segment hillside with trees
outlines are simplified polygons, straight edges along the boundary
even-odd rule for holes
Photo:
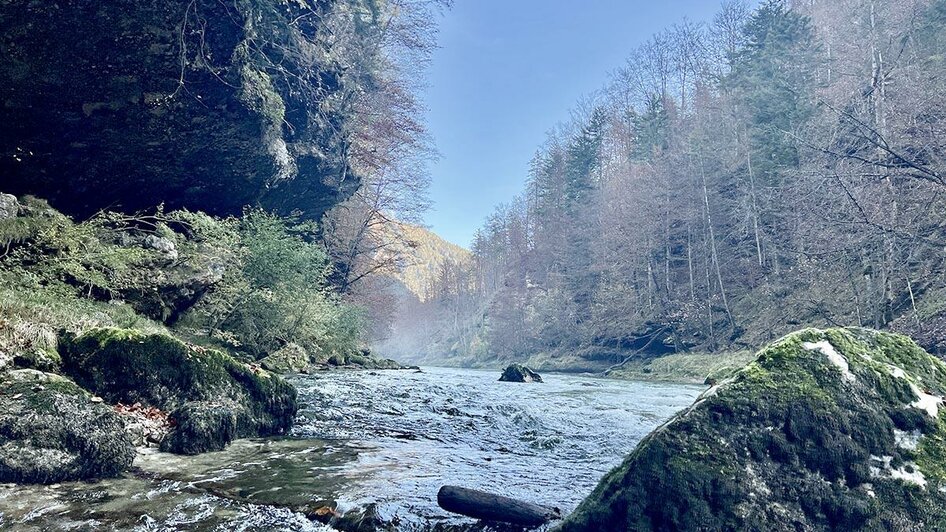
[[[946,1],[891,2],[860,0],[796,2],[767,0],[754,9],[739,1],[725,2],[711,24],[683,22],[658,33],[633,52],[602,89],[575,107],[572,121],[553,130],[533,158],[526,191],[495,210],[474,238],[471,268],[445,278],[435,314],[462,318],[442,321],[429,334],[445,360],[467,364],[524,358],[546,367],[602,370],[637,358],[692,351],[719,352],[754,348],[800,326],[846,324],[908,331],[933,351],[939,349],[944,283],[946,132]]]

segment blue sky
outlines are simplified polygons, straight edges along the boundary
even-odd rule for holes
[[[530,159],[555,124],[568,120],[571,108],[583,97],[602,87],[610,73],[621,66],[631,50],[658,31],[686,18],[695,22],[711,20],[720,3],[716,0],[455,0],[455,6],[441,18],[439,44],[427,73],[428,87],[421,96],[428,110],[427,121],[434,142],[442,157],[431,166],[433,208],[425,215],[426,224],[447,240],[468,247],[475,231],[497,204],[509,201],[523,189]]]

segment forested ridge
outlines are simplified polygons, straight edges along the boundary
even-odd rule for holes
[[[728,351],[753,348],[799,326],[841,324],[908,330],[934,351],[944,285],[944,176],[946,92],[946,1],[800,1],[766,0],[754,8],[740,1],[726,1],[709,24],[682,22],[657,34],[632,53],[601,90],[576,105],[572,121],[553,130],[533,158],[525,191],[497,209],[474,237],[471,266],[444,271],[435,303],[440,315],[428,336],[428,355],[467,364],[496,359],[528,359],[548,367],[603,369],[632,357],[684,351]]]

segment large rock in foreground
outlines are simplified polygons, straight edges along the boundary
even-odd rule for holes
[[[194,346],[162,334],[148,334],[132,330],[104,328],[92,330],[76,338],[65,338],[61,343],[64,371],[75,379],[78,384],[98,394],[110,403],[141,404],[171,412],[171,418],[177,425],[161,444],[164,450],[188,454],[221,448],[234,438],[283,434],[291,427],[297,408],[295,389],[279,377],[264,370],[246,365],[219,351]]]
[[[756,359],[730,379],[704,393],[695,404],[646,437],[622,465],[610,472],[560,528],[565,531],[590,530],[938,530],[946,528],[946,426],[942,418],[943,397],[946,393],[946,365],[903,336],[860,329],[808,330],[789,335],[761,351]]]
[[[131,466],[136,450],[125,431],[124,423],[112,409],[98,401],[71,381],[59,376],[28,369],[11,371],[0,376],[0,482],[43,483],[101,478],[115,476]]]

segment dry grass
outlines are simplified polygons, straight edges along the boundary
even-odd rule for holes
[[[55,352],[57,348],[57,339],[59,332],[64,330],[78,333],[94,327],[105,326],[132,327],[144,330],[164,330],[162,325],[146,319],[124,304],[110,304],[77,297],[67,287],[15,286],[5,286],[0,289],[0,368],[7,366],[16,354],[39,351]]]

